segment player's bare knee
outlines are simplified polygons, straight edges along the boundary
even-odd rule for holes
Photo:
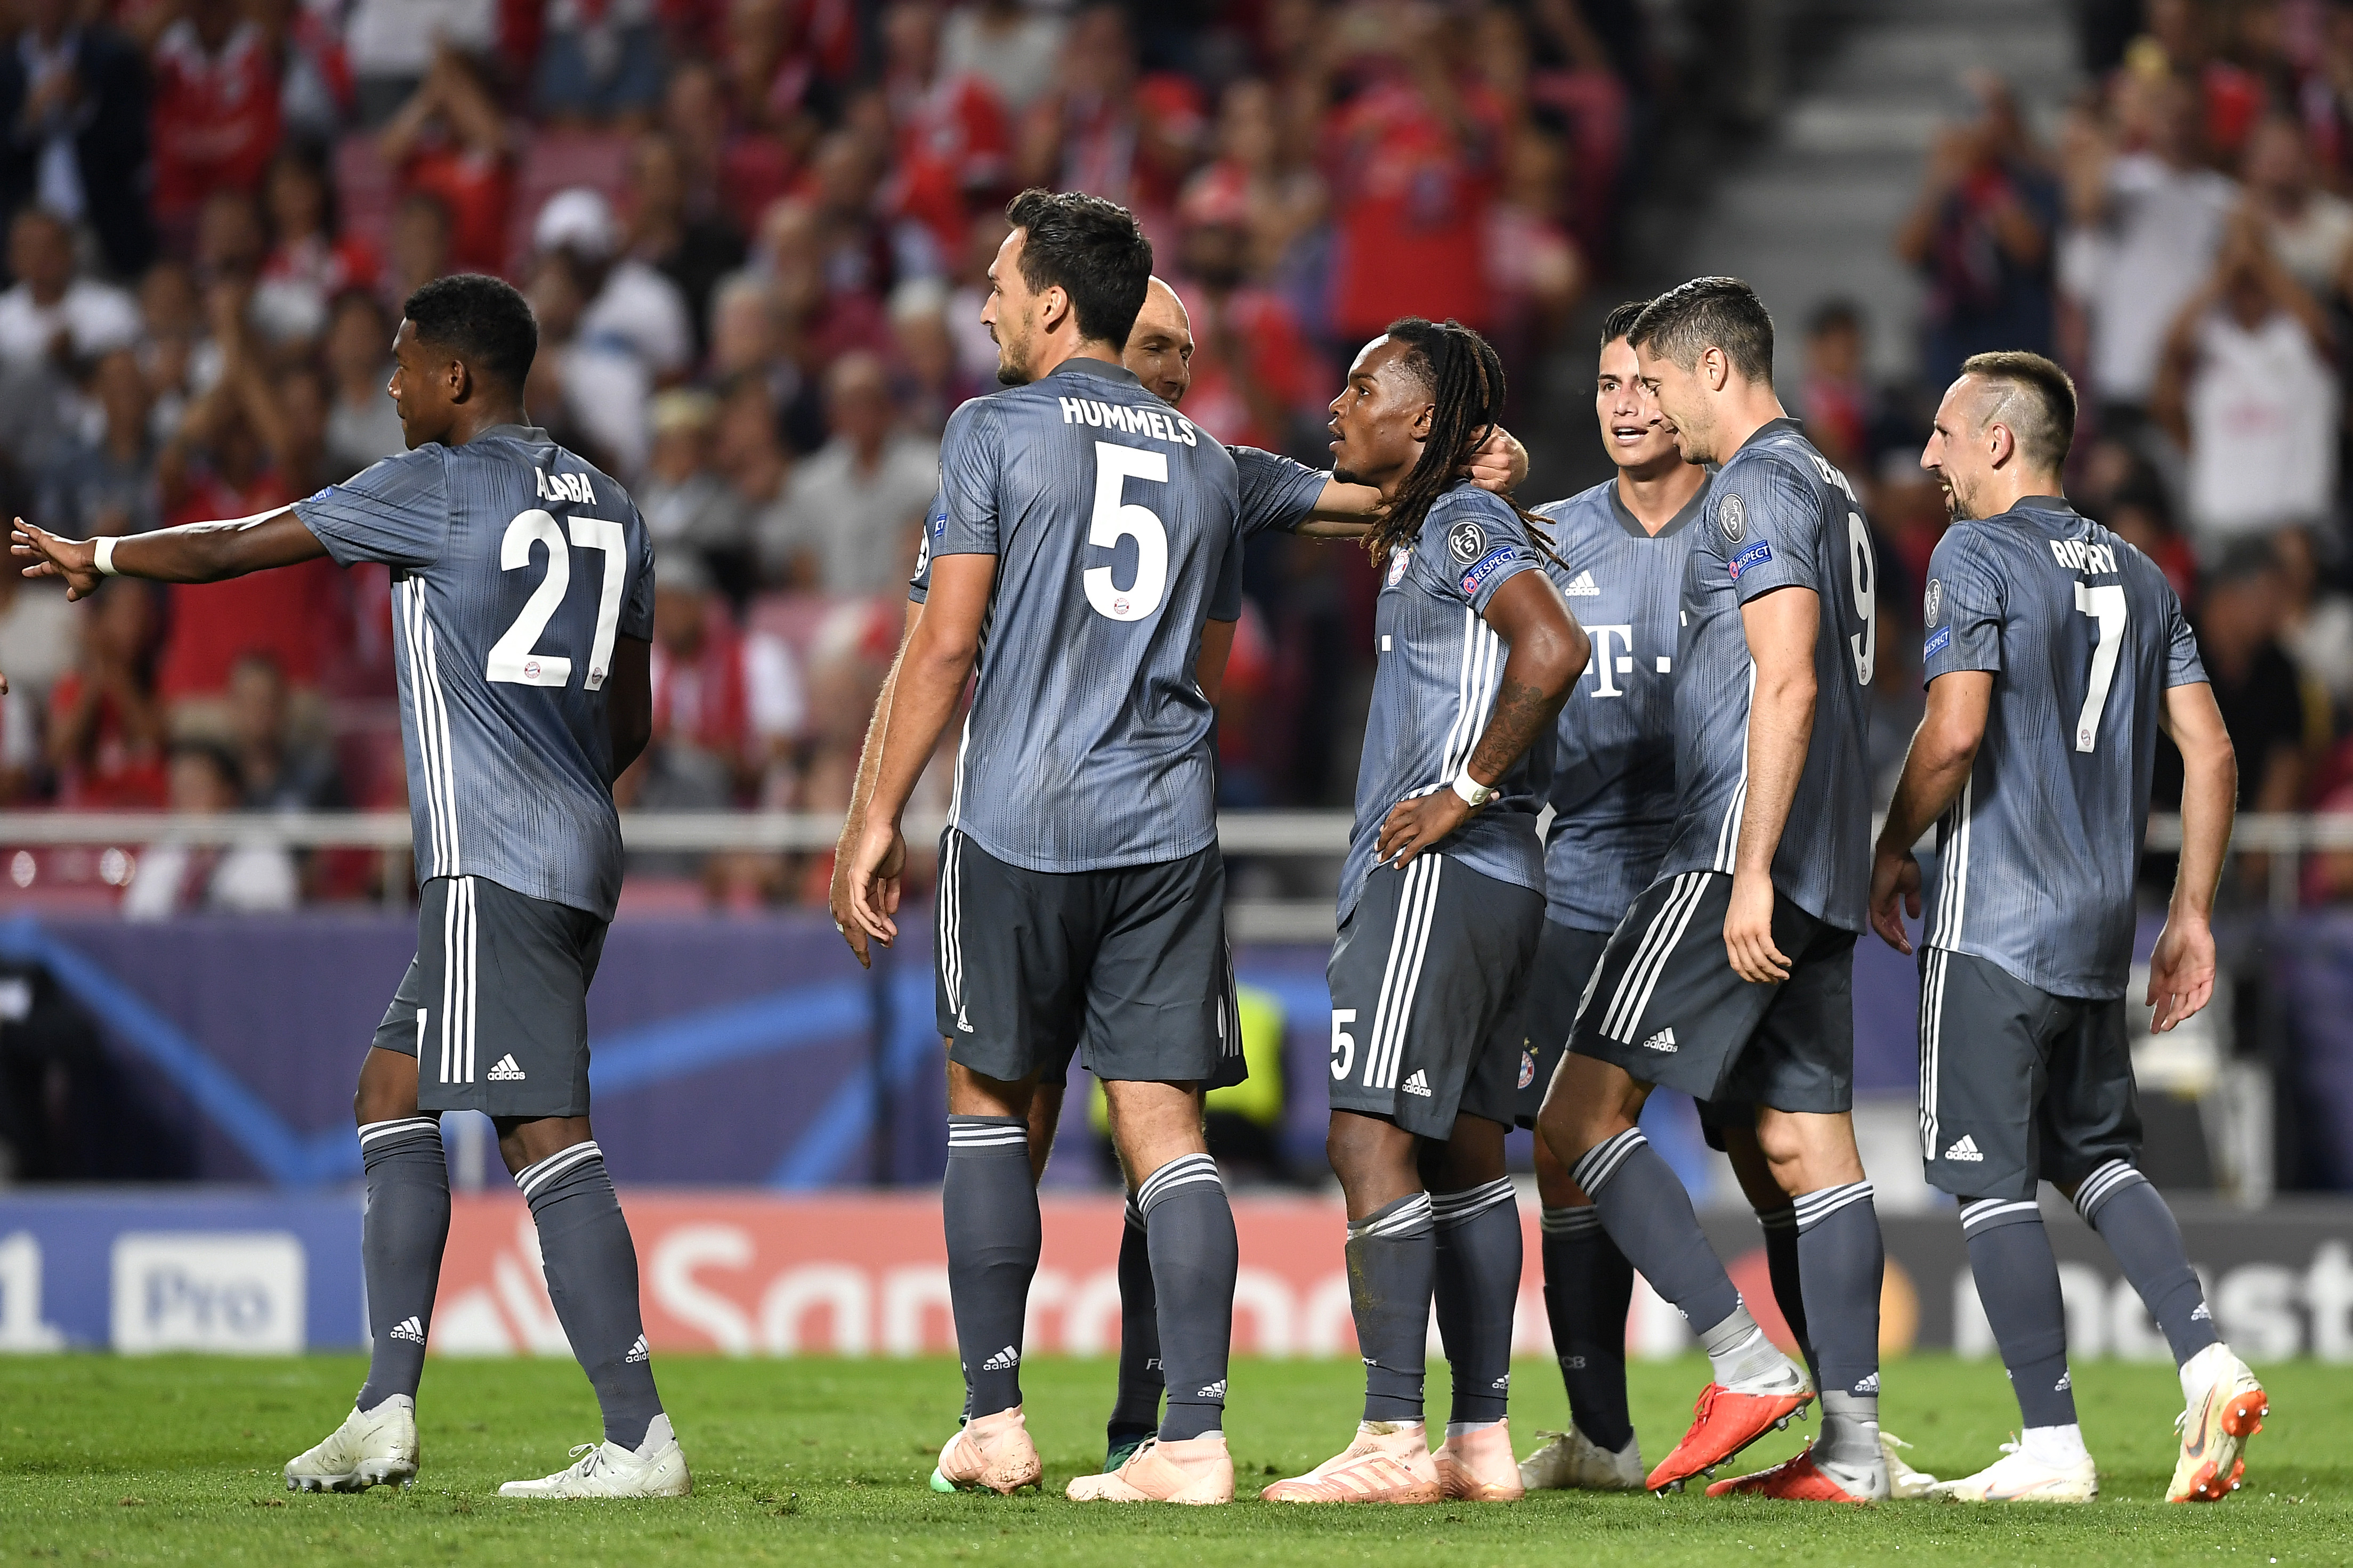
[[[1508,1129],[1482,1116],[1465,1114],[1458,1116],[1451,1137],[1443,1145],[1425,1141],[1422,1166],[1426,1184],[1432,1192],[1456,1192],[1493,1181],[1505,1174],[1504,1142]]]
[[[353,1109],[356,1124],[360,1125],[418,1116],[416,1058],[398,1052],[372,1047],[367,1054],[354,1091]]]
[[[587,1117],[545,1117],[538,1118],[494,1118],[501,1156],[510,1174],[516,1174],[562,1151],[594,1138]]]
[[[1575,1182],[1567,1165],[1554,1152],[1549,1143],[1540,1132],[1535,1141],[1535,1173],[1540,1202],[1546,1207],[1573,1207],[1589,1205],[1591,1200]]]
[[[951,1059],[946,1065],[946,1088],[949,1114],[959,1116],[1001,1117],[1028,1121],[1037,1086],[1036,1074],[1015,1081],[991,1079]]]
[[[1207,1152],[1199,1091],[1196,1084],[1106,1080],[1104,1084],[1113,1139],[1124,1169],[1141,1182],[1173,1159]]]
[[[1767,1109],[1759,1110],[1755,1131],[1756,1142],[1770,1168],[1771,1178],[1781,1193],[1793,1196],[1863,1180],[1863,1173],[1854,1141],[1851,1117],[1837,1113],[1785,1112]]]

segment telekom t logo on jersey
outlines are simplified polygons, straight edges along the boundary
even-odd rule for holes
[[[1596,698],[1616,698],[1627,695],[1627,689],[1615,683],[1614,677],[1619,674],[1630,675],[1633,668],[1632,648],[1632,626],[1629,625],[1588,625],[1585,626],[1592,648],[1591,663],[1598,681]],[[1612,648],[1612,637],[1617,643],[1617,651]]]

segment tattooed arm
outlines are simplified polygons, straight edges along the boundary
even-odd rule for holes
[[[1529,570],[1512,578],[1493,593],[1484,617],[1508,648],[1494,705],[1465,770],[1477,784],[1492,786],[1550,727],[1589,658],[1589,643],[1546,573]],[[1471,815],[1472,809],[1451,787],[1397,804],[1384,822],[1377,847],[1380,858],[1403,865],[1454,831]]]

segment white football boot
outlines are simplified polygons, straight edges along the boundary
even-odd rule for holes
[[[1937,1482],[1937,1477],[1913,1468],[1902,1458],[1899,1451],[1911,1447],[1903,1440],[1882,1430],[1879,1440],[1887,1468],[1891,1498],[1898,1500],[1914,1500],[1929,1497]]]
[[[1554,1489],[1642,1490],[1646,1474],[1637,1438],[1631,1438],[1623,1449],[1613,1453],[1605,1450],[1574,1426],[1565,1432],[1540,1430],[1535,1435],[1545,1442],[1518,1466],[1522,1483],[1527,1491]]]
[[[2077,1463],[2055,1465],[2031,1458],[2021,1442],[2001,1444],[2004,1458],[1974,1475],[1933,1484],[1927,1495],[1957,1501],[2089,1503],[2098,1496],[2096,1469],[2088,1455]]]
[[[420,1454],[413,1397],[392,1394],[369,1412],[354,1409],[324,1441],[286,1463],[283,1473],[288,1489],[301,1491],[361,1492],[379,1484],[411,1486],[419,1468]]]
[[[571,1450],[575,1463],[546,1478],[504,1482],[498,1492],[501,1497],[535,1499],[579,1499],[680,1497],[691,1491],[691,1475],[666,1414],[655,1415],[640,1447],[633,1452],[608,1442],[576,1446]]]

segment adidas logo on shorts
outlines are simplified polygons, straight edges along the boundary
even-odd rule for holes
[[[972,1033],[976,1032],[970,1024],[963,1009],[959,1008],[956,1023],[956,1027],[959,1032]]]
[[[1020,1360],[1019,1351],[1009,1345],[989,1356],[983,1363],[983,1370],[988,1372],[1006,1371],[1017,1366]]]
[[[487,1079],[492,1081],[523,1081],[526,1076],[511,1053],[502,1057],[486,1074]]]
[[[631,1349],[625,1357],[625,1363],[636,1363],[647,1362],[649,1357],[649,1349],[644,1336],[641,1332],[637,1338]]]
[[[1945,1151],[1943,1158],[1948,1161],[1962,1163],[1982,1163],[1985,1157],[1976,1145],[1971,1135],[1965,1134]]]
[[[2063,1372],[2053,1386],[2053,1393],[2066,1393],[2071,1391],[2072,1387],[2071,1375]]]
[[[388,1331],[387,1338],[420,1344],[425,1343],[425,1332],[419,1317],[413,1315],[406,1318]]]
[[[1423,1070],[1418,1069],[1405,1080],[1402,1086],[1403,1092],[1425,1098],[1433,1097]]]
[[[1658,1052],[1671,1054],[1676,1052],[1679,1048],[1673,1029],[1670,1026],[1652,1035],[1642,1042],[1642,1048]]]
[[[1589,570],[1579,573],[1563,591],[1566,596],[1599,596],[1600,592]]]

